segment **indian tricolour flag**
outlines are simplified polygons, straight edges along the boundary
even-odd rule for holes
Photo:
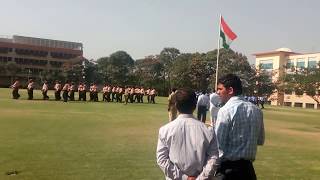
[[[224,48],[229,49],[230,45],[233,40],[237,38],[237,36],[230,28],[226,23],[221,15],[220,24],[220,36],[222,39],[222,44]]]

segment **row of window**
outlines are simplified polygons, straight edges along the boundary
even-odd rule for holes
[[[25,49],[16,48],[15,50],[14,50],[16,54],[23,55],[31,56],[42,57],[47,57],[49,53],[48,51],[35,50]],[[66,53],[56,52],[51,52],[50,54],[52,58],[69,59],[75,58],[79,55]],[[13,51],[13,49],[12,48],[2,47],[0,49],[0,53],[5,54],[6,54]]]
[[[62,67],[63,63],[64,62],[50,61],[50,65],[53,67],[59,68]]]
[[[80,43],[71,42],[54,40],[45,39],[28,37],[18,36],[14,35],[13,38],[16,43],[27,44],[38,46],[42,46],[58,48],[64,48],[73,49],[82,50],[82,44]]]
[[[18,64],[21,65],[29,65],[44,66],[48,64],[48,60],[40,60],[24,58],[15,58],[3,56],[0,56],[0,62],[2,63],[6,63],[13,60]],[[62,67],[63,63],[64,62],[53,61],[49,61],[50,65],[53,67],[59,68]]]
[[[35,50],[21,49],[15,49],[15,52],[20,55],[30,55],[40,57],[46,57],[48,54],[48,52],[46,51]]]
[[[78,56],[74,54],[69,54],[57,52],[52,52],[50,53],[53,58],[69,59],[75,58]]]
[[[0,53],[7,54],[7,53],[12,52],[12,48],[2,47],[0,49]]]
[[[44,66],[47,65],[48,61],[46,60],[37,60],[33,59],[21,58],[15,58],[15,61],[17,64],[30,65]]]
[[[32,75],[37,75],[44,74],[45,69],[44,71],[44,69],[36,68],[23,68],[25,69],[20,69],[18,73],[20,73]],[[61,73],[63,71],[59,70],[49,70],[49,73],[55,73],[53,72],[57,73]]]
[[[284,102],[284,106],[287,106],[292,107],[292,105],[293,103],[293,107],[303,107],[303,103],[297,102]],[[307,103],[306,102],[305,107],[308,108],[314,109],[315,108],[315,104],[311,103]],[[320,109],[320,106],[318,106],[318,109]]]
[[[307,62],[307,65],[304,59],[297,59],[295,65],[295,61],[290,59],[287,61],[286,68],[289,69],[294,67],[299,68],[317,68],[319,63],[315,58],[309,58]],[[260,65],[261,69],[270,70],[274,69],[273,64],[273,60],[271,59],[269,60],[262,60],[260,61]]]
[[[5,63],[6,63],[12,60],[12,57],[10,57],[0,56],[0,62]]]
[[[261,60],[260,63],[261,69],[270,70],[274,69],[273,68],[273,60],[272,59],[270,60]]]
[[[288,60],[286,66],[288,69],[291,68],[295,67],[300,68],[306,68],[304,67],[311,68],[317,68],[318,64],[317,60],[314,58],[308,58],[307,65],[306,67],[306,61],[304,59],[300,58],[299,57],[296,61],[296,65],[295,66],[295,61],[291,59]]]

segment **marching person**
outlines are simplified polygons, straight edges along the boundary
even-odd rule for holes
[[[149,104],[150,102],[150,92],[151,90],[149,86],[148,89],[146,90],[147,100]]]
[[[201,94],[202,95],[199,95],[197,103],[197,116],[198,120],[202,121],[204,124],[206,121],[206,116],[210,101],[208,95],[207,95],[205,90],[203,90]]]
[[[13,83],[10,87],[12,88],[12,93],[13,99],[18,99],[20,96],[19,91],[20,85],[20,81],[17,79],[15,79],[14,85]]]
[[[116,102],[119,102],[120,100],[120,96],[119,92],[120,88],[121,87],[117,86],[115,92],[116,96],[115,94],[116,98]]]
[[[155,104],[155,100],[156,92],[155,88],[152,88],[150,92],[151,99],[150,102],[154,104]]]
[[[176,103],[176,90],[177,90],[176,88],[172,88],[171,94],[169,95],[168,100],[168,107],[169,121],[174,121],[172,120],[176,119],[177,115],[177,110],[175,105]]]
[[[114,102],[115,99],[116,101],[116,86],[113,86],[111,92],[112,100],[110,101]]]
[[[96,84],[94,82],[92,89],[93,87],[93,100],[94,102],[98,102],[98,88]]]
[[[215,90],[212,91],[214,92],[210,94],[210,107],[209,109],[211,117],[210,118],[211,122],[211,126],[213,126],[214,127],[216,123],[217,115],[220,108],[221,102],[220,98],[218,94],[216,94]]]
[[[76,89],[75,84],[76,83],[72,82],[70,87],[69,90],[70,96],[69,94],[70,101],[74,101],[75,99],[74,94]]]
[[[265,97],[263,96],[259,96],[258,99],[258,108],[260,103],[261,106],[261,109],[264,109],[265,99]]]
[[[32,100],[33,98],[34,83],[33,79],[29,79],[29,82],[27,86],[28,100]]]
[[[61,85],[60,81],[56,80],[55,83],[54,89],[55,93],[55,99],[56,101],[61,100]]]
[[[44,83],[41,90],[42,91],[43,99],[44,100],[48,100],[49,98],[48,94],[47,96],[48,89],[48,85],[47,81],[44,81]]]
[[[141,86],[140,91],[140,102],[143,103],[143,98],[145,93],[144,88],[145,87]]]
[[[130,86],[130,103],[133,103],[134,101],[134,86]]]
[[[140,88],[137,86],[136,85],[134,92],[135,95],[134,102],[140,103]]]
[[[262,110],[255,105],[247,101],[241,96],[242,92],[242,84],[240,78],[233,74],[229,74],[222,77],[218,80],[217,93],[220,96],[222,103],[226,103],[221,107],[218,113],[215,131],[217,138],[219,153],[219,157],[221,161],[221,164],[218,170],[217,176],[229,180],[256,180],[256,174],[252,163],[255,159],[258,145],[264,145],[265,135]]]
[[[103,97],[102,101],[107,101],[107,87],[108,89],[107,84],[105,84],[102,90],[103,96]]]
[[[128,101],[130,88],[127,86],[125,86],[124,95],[125,101],[125,105],[127,105]]]
[[[107,99],[107,102],[110,102],[111,100],[111,93],[112,89],[111,85],[107,85],[106,95]]]
[[[94,86],[93,88],[93,83],[90,84],[89,93],[90,101],[93,101],[94,99],[94,94],[93,90]]]
[[[78,87],[78,91],[79,99],[77,100],[82,101],[80,100],[85,101],[86,101],[86,89],[84,83],[80,82]]]
[[[124,92],[122,91],[124,91],[123,88],[124,87],[119,86],[118,93],[118,98],[117,96],[118,100],[116,101],[120,101],[118,102],[122,103],[122,97]]]
[[[63,93],[63,101],[66,102],[68,101],[68,94],[70,87],[70,86],[68,79],[62,89]]]

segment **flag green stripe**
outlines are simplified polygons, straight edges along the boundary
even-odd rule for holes
[[[229,46],[226,40],[226,38],[224,32],[220,30],[220,36],[222,39],[223,44],[222,44],[225,49],[229,49]]]

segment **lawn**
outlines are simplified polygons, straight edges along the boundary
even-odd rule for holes
[[[53,101],[31,100],[26,100],[26,90],[21,90],[22,99],[16,100],[11,99],[11,89],[0,89],[0,179],[44,180],[48,179],[65,180],[140,179],[153,180],[164,179],[162,173],[156,164],[155,153],[158,130],[160,126],[167,123],[166,98],[156,97],[157,104],[131,104],[125,105],[116,103],[90,102],[70,102],[66,103]],[[259,148],[257,158],[254,164],[259,179],[269,180],[273,179],[294,180],[316,180],[320,178],[320,110],[274,107],[267,106],[264,111],[266,134],[266,141],[265,146]],[[40,91],[35,91],[35,99],[41,99]],[[49,98],[53,98],[52,91]]]

